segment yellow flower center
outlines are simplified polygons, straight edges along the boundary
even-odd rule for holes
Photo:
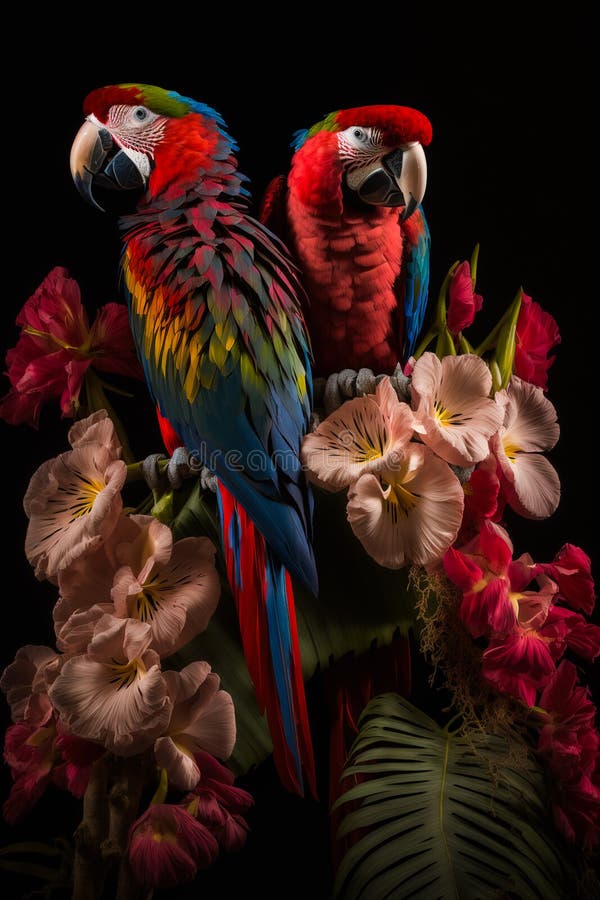
[[[388,485],[388,494],[385,500],[386,513],[391,517],[393,524],[397,523],[401,515],[408,517],[409,513],[417,506],[420,499],[419,495],[412,492],[401,484],[395,483]]]
[[[374,431],[369,430],[371,423],[367,422],[361,411],[355,411],[353,418],[354,430],[343,432],[342,441],[352,456],[352,462],[363,463],[382,458],[386,450],[388,442],[387,430],[384,425],[380,430],[375,427]]]
[[[47,338],[58,346],[63,349],[72,351],[84,357],[94,356],[91,352],[92,338],[91,332],[86,338],[83,344],[79,346],[74,346],[62,340],[57,336],[49,332],[44,332],[27,325],[23,330],[26,333],[35,336]]]
[[[142,622],[145,623],[152,620],[159,607],[161,600],[160,592],[159,592],[156,581],[152,581],[144,584],[141,591],[135,596],[134,601],[133,615]]]
[[[451,412],[448,408],[443,406],[439,400],[436,400],[434,404],[434,417],[438,424],[443,427],[455,426],[463,424],[463,415],[459,412]]]
[[[97,496],[103,491],[106,486],[105,483],[80,475],[81,486],[77,491],[77,496],[73,503],[69,508],[73,518],[78,518],[89,513],[92,509]]]
[[[110,680],[111,684],[116,685],[116,689],[119,690],[124,687],[129,687],[134,683],[136,679],[141,678],[147,671],[141,659],[135,658],[127,663],[121,664],[114,662],[111,667],[113,675]]]
[[[520,447],[509,440],[505,440],[507,441],[503,441],[503,448],[506,455],[510,462],[514,464],[517,455],[520,451]]]

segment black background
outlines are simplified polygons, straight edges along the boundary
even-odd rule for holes
[[[572,6],[562,19],[542,19],[528,26],[505,9],[486,9],[486,21],[459,11],[442,19],[426,10],[420,16],[398,7],[368,8],[356,19],[341,8],[329,26],[310,8],[264,26],[223,6],[215,13],[156,20],[140,9],[139,20],[126,23],[115,10],[100,12],[93,23],[57,22],[15,25],[22,53],[5,95],[4,248],[1,349],[15,345],[14,318],[23,304],[53,265],[65,265],[79,281],[88,311],[117,297],[118,238],[114,221],[84,206],[69,180],[68,152],[81,120],[81,103],[89,89],[128,80],[159,84],[206,102],[221,112],[240,145],[240,169],[249,176],[256,200],[272,176],[287,169],[291,134],[334,109],[373,103],[397,103],[419,107],[433,122],[434,140],[427,152],[430,179],[424,204],[432,233],[432,284],[436,290],[451,262],[468,257],[477,241],[481,243],[478,289],[484,296],[482,331],[493,325],[520,285],[556,317],[564,341],[550,375],[549,397],[557,406],[562,438],[550,456],[562,479],[563,497],[556,515],[541,524],[509,519],[517,554],[529,550],[537,560],[549,560],[566,540],[584,547],[597,564],[598,441],[593,435],[598,416],[597,165],[597,92],[593,89],[594,26]],[[259,888],[263,897],[327,897],[327,822],[324,807],[283,795],[268,764],[245,781],[258,800],[249,847],[208,874],[205,889]],[[56,408],[48,408],[39,431],[0,424],[3,453],[4,578],[2,666],[23,643],[50,643],[53,590],[36,582],[22,552],[26,523],[21,503],[31,473],[40,462],[65,448],[67,423],[59,421]],[[76,821],[77,803],[52,792],[26,825],[4,835],[3,842],[67,832]],[[149,404],[141,401],[128,412],[133,449],[140,455],[160,448]],[[318,705],[319,683],[311,687]]]

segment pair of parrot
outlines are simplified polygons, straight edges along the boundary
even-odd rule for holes
[[[296,578],[316,596],[319,586],[311,541],[312,496],[300,462],[300,446],[309,424],[312,398],[311,345],[318,374],[365,367],[388,374],[411,353],[422,324],[427,299],[429,234],[420,205],[426,186],[424,146],[431,140],[431,123],[418,111],[400,106],[369,106],[335,112],[295,137],[290,175],[273,180],[265,198],[260,222],[250,216],[244,177],[237,172],[236,147],[221,116],[205,104],[159,87],[130,83],[96,89],[84,101],[85,120],[71,149],[71,172],[80,193],[95,206],[99,188],[131,192],[131,212],[119,218],[124,244],[121,264],[134,339],[167,441],[176,434],[211,467],[218,480],[218,501],[227,571],[238,612],[244,652],[260,705],[266,709],[278,772],[286,788],[302,794],[305,782],[315,794],[315,770],[300,660],[291,577]],[[236,450],[236,466],[229,465],[227,451]]]

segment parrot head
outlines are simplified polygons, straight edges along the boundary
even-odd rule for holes
[[[402,217],[407,219],[421,202],[425,193],[427,169],[423,145],[430,144],[432,133],[431,123],[423,114],[413,108],[391,105],[372,105],[333,112],[309,129],[295,133],[292,146],[295,151],[291,179],[300,196],[308,205],[325,206],[347,199],[374,206],[403,207]]]
[[[71,173],[76,186],[86,201],[102,210],[92,191],[97,188],[140,193],[147,190],[155,196],[171,184],[198,181],[200,175],[209,176],[217,161],[229,160],[235,167],[235,161],[231,154],[237,148],[225,131],[225,125],[219,114],[209,107],[175,92],[148,85],[128,83],[96,89],[84,101],[85,121],[74,140],[70,156]]]

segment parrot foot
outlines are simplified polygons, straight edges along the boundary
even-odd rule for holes
[[[313,412],[311,422],[313,429],[317,427],[322,419],[322,411],[327,416],[334,412],[347,400],[369,394],[374,394],[377,386],[384,378],[388,377],[400,401],[410,403],[410,388],[411,378],[403,374],[399,363],[391,377],[384,374],[375,375],[371,369],[365,368],[358,370],[344,369],[338,373],[333,373],[326,378],[320,377],[314,379],[314,395],[316,408]]]
[[[193,469],[190,463],[190,454],[186,447],[177,447],[174,451],[167,465],[166,474],[170,487],[175,490],[180,489],[185,479],[189,478],[193,473]]]
[[[166,459],[166,455],[159,453],[148,455],[142,462],[142,469],[145,480],[151,490],[158,493],[162,492],[164,485],[164,479],[163,472],[158,463]]]
[[[168,490],[177,490],[181,488],[185,480],[198,474],[198,466],[194,464],[194,458],[185,447],[178,447],[166,464],[167,457],[163,454],[159,453],[149,455],[142,463],[142,469],[145,481],[153,492],[160,494]],[[201,481],[205,470],[203,466],[200,475]],[[202,486],[207,487],[203,480]]]
[[[199,476],[201,487],[205,490],[209,490],[216,494],[218,481],[216,475],[205,466],[203,466]]]

